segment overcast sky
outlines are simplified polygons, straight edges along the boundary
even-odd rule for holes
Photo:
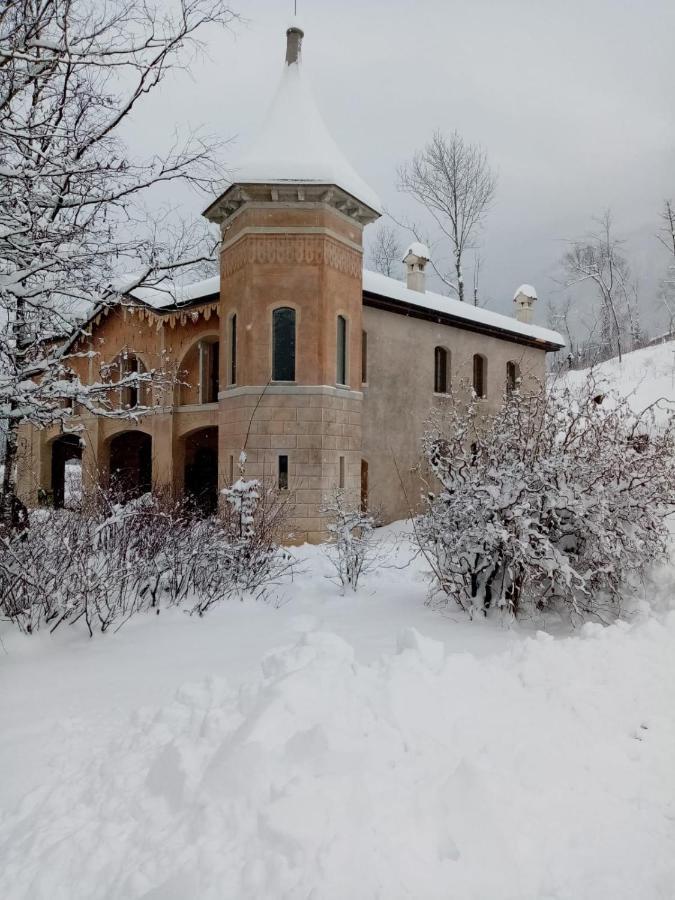
[[[543,296],[557,289],[552,278],[566,239],[583,235],[595,214],[610,206],[645,294],[650,293],[667,260],[653,238],[663,198],[675,196],[675,2],[669,0],[441,0],[298,0],[298,18],[304,29],[303,63],[325,122],[350,161],[394,213],[411,215],[413,208],[396,189],[396,169],[438,129],[449,133],[456,128],[467,141],[482,143],[499,178],[497,196],[482,235],[483,290],[493,308],[509,312],[514,288],[522,282],[532,282]],[[285,52],[285,29],[292,15],[292,0],[236,0],[235,10],[247,19],[230,32],[214,29],[207,34],[207,57],[196,60],[188,74],[175,74],[145,107],[136,140],[145,147],[164,142],[172,128],[200,127],[233,141],[226,156],[231,163],[254,136],[278,82]],[[186,205],[196,216],[205,203],[187,197]]]

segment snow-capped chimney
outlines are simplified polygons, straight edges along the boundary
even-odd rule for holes
[[[430,258],[429,250],[425,245],[418,242],[414,242],[409,246],[403,259],[403,261],[406,266],[406,281],[408,289],[424,293],[425,291],[425,268]]]
[[[305,33],[298,26],[292,25],[286,30],[287,38],[286,61],[287,65],[297,64],[300,60],[302,41]]]
[[[516,316],[517,320],[528,325],[532,322],[534,305],[537,299],[537,294],[535,288],[531,285],[527,284],[523,284],[516,290],[513,300],[516,307]]]

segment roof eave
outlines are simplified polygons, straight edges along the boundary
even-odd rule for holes
[[[271,179],[267,180],[239,182],[234,183],[217,198],[201,214],[210,221],[219,225],[236,213],[243,204],[249,202],[304,202],[328,204],[343,213],[360,221],[363,225],[371,223],[381,216],[381,211],[335,183],[330,182],[289,179]]]
[[[423,307],[411,303],[374,292],[363,290],[363,304],[386,311],[447,325],[461,329],[483,334],[549,352],[556,352],[564,348],[565,344],[560,344],[489,324],[469,320],[450,313]]]

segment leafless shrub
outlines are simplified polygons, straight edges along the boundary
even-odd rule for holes
[[[349,503],[344,491],[337,490],[321,511],[329,517],[328,529],[333,540],[325,545],[325,553],[335,569],[337,582],[345,589],[349,587],[356,592],[360,577],[372,569],[377,564],[377,548],[374,541],[375,519],[368,513]]]
[[[431,566],[435,589],[472,614],[495,607],[517,615],[525,610],[564,609],[574,618],[609,616],[619,611],[624,595],[668,549],[670,537],[665,518],[675,510],[675,439],[673,415],[661,408],[660,422],[655,420],[656,403],[638,415],[624,398],[604,394],[591,375],[578,393],[565,386],[532,395],[515,392],[492,417],[481,414],[479,401],[450,403],[444,416],[433,421],[424,438],[424,455],[437,484],[429,493],[426,513],[416,522],[416,537]]]
[[[130,616],[142,611],[177,606],[202,614],[217,602],[249,592],[260,594],[283,575],[292,573],[292,559],[272,538],[281,523],[282,513],[276,506],[263,504],[254,510],[252,524],[238,538],[234,533],[231,520],[194,518],[188,506],[163,497],[147,495],[123,506],[101,491],[95,507],[86,512],[43,511],[35,516],[32,528],[22,534],[10,533],[0,543],[0,618],[8,619],[28,634],[46,626],[52,631],[65,623],[74,624],[84,618],[90,634],[120,627]]]

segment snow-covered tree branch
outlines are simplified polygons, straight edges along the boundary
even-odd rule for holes
[[[230,24],[236,16],[224,0],[178,0],[162,9],[131,3],[90,4],[84,0],[8,0],[0,14],[0,357],[0,415],[7,423],[7,458],[0,505],[0,521],[9,522],[15,495],[13,473],[19,423],[28,422],[42,427],[65,420],[75,403],[92,413],[112,414],[104,384],[86,385],[79,382],[62,347],[76,332],[85,310],[119,302],[121,290],[111,288],[122,271],[136,272],[125,289],[161,279],[171,268],[202,261],[210,252],[203,240],[169,240],[139,228],[139,205],[146,189],[161,182],[180,181],[209,192],[217,181],[213,143],[198,135],[176,139],[172,149],[145,159],[132,159],[119,134],[120,127],[172,69],[186,65],[189,52],[198,48],[200,31],[211,23]]]

